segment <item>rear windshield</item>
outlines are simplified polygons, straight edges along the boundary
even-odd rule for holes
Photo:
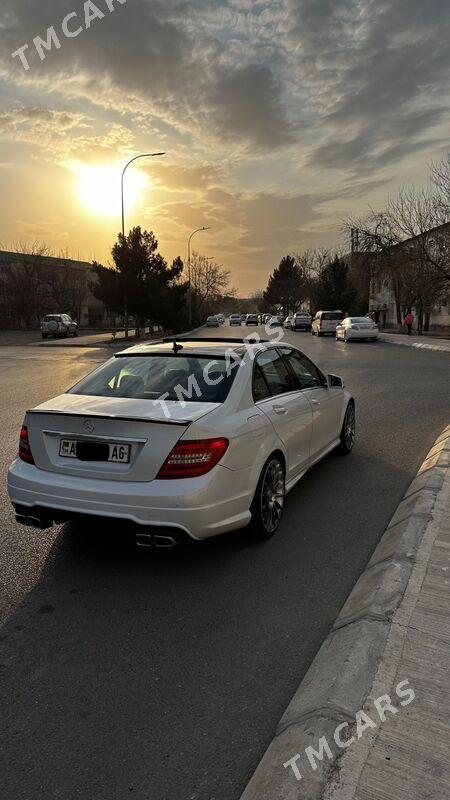
[[[343,313],[338,311],[334,311],[332,312],[323,312],[321,316],[322,320],[331,320],[333,321],[338,320],[342,320],[343,318]]]
[[[55,321],[59,321],[61,320],[61,316],[59,315],[48,315],[44,317],[44,322]]]
[[[370,323],[373,321],[366,317],[357,317],[355,318],[350,318],[350,322],[353,323]]]
[[[132,398],[153,400],[169,400],[189,402],[223,403],[227,397],[236,373],[237,361],[232,359],[176,355],[172,356],[155,354],[150,356],[128,356],[115,358],[113,362],[109,362],[75,386],[69,393],[73,394],[115,398]]]

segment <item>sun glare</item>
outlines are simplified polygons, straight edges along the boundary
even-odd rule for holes
[[[121,167],[108,165],[89,165],[77,164],[76,169],[76,182],[78,198],[87,211],[102,217],[120,217],[121,211]],[[144,174],[137,169],[128,172],[125,178],[125,198],[126,208],[129,212],[139,201],[142,195],[142,190],[148,186],[148,180]]]

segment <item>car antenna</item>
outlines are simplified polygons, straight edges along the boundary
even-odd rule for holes
[[[179,345],[174,339],[173,344],[173,352],[176,354],[183,349],[183,347],[180,343]]]

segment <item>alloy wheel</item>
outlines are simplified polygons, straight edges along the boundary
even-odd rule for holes
[[[355,439],[356,428],[355,411],[354,407],[351,403],[347,409],[344,426],[344,437],[345,445],[348,450],[351,450],[353,447]]]
[[[284,472],[281,464],[279,460],[275,458],[268,463],[265,473],[261,489],[261,517],[264,527],[268,534],[272,534],[277,528],[281,519],[284,505],[285,495]]]

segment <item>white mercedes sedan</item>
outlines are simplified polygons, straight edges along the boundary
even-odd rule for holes
[[[271,538],[281,522],[286,495],[312,465],[336,448],[344,455],[352,451],[355,434],[355,403],[340,377],[324,374],[296,347],[284,344],[230,340],[183,339],[136,346],[119,353],[65,393],[27,412],[20,434],[19,451],[8,472],[8,490],[20,524],[43,528],[73,519],[109,518],[130,523],[140,546],[172,546],[187,538],[203,539],[250,525],[259,538]]]

